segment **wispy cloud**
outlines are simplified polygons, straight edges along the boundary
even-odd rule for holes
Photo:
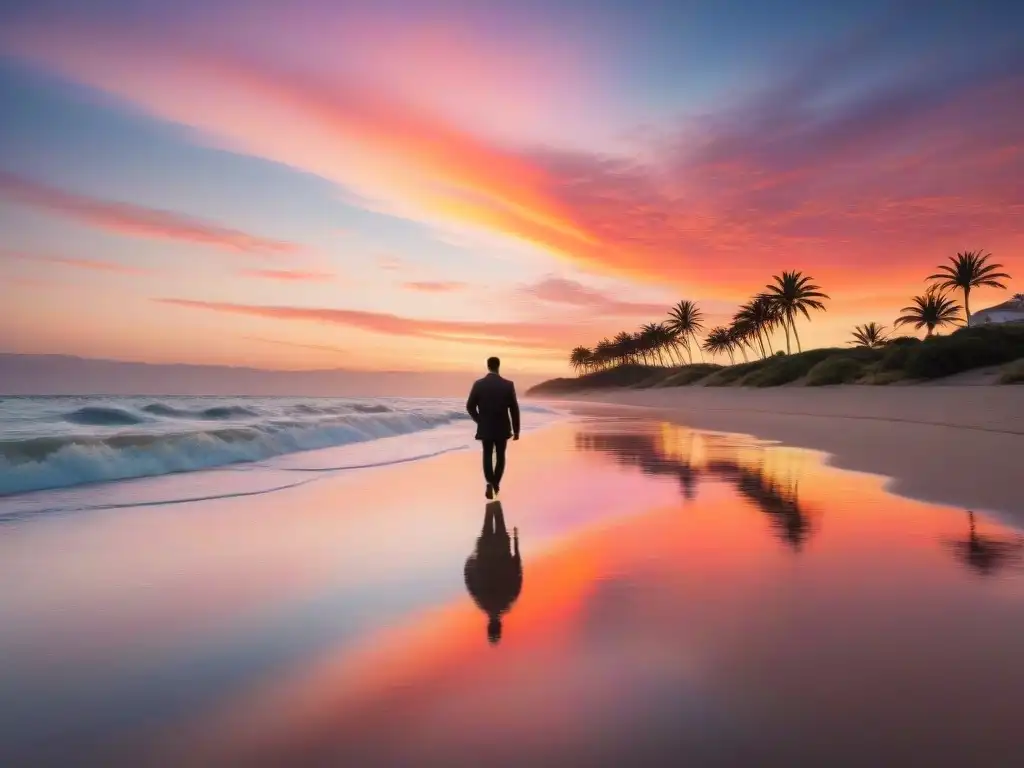
[[[127,265],[116,262],[78,258],[57,257],[49,255],[7,251],[1,251],[0,258],[11,258],[29,262],[52,264],[99,272],[113,273],[139,276],[153,274],[156,270],[140,267]]]
[[[554,349],[564,349],[566,344],[579,338],[580,328],[571,324],[520,322],[483,322],[416,319],[385,313],[329,308],[254,305],[169,298],[161,298],[153,300],[165,305],[230,314],[285,320],[300,321],[347,326],[374,333],[395,336],[423,338],[476,344],[483,342],[510,343],[528,347]]]
[[[461,290],[466,288],[467,284],[463,282],[453,281],[412,281],[402,283],[402,287],[408,290],[427,293],[446,293]]]
[[[350,354],[350,351],[343,348],[327,345],[312,344],[265,338],[253,336],[242,336],[241,338],[262,343],[293,348],[336,353],[341,354]]]
[[[26,29],[5,39],[7,48],[129,99],[160,116],[202,128],[233,147],[301,167],[383,199],[404,215],[433,223],[476,228],[524,241],[588,269],[687,287],[720,297],[756,288],[770,271],[784,266],[811,270],[819,279],[860,285],[907,271],[910,261],[925,269],[938,249],[971,248],[962,239],[984,232],[987,249],[1015,252],[1021,241],[1019,223],[1024,210],[1020,181],[1024,174],[1024,69],[1019,56],[948,57],[930,67],[909,68],[883,81],[863,83],[863,63],[875,59],[872,35],[863,35],[868,45],[806,63],[794,76],[779,75],[776,85],[731,108],[653,133],[643,153],[615,156],[558,148],[531,149],[488,140],[451,120],[339,73],[329,79],[300,74],[279,63],[202,48],[169,35],[145,38],[101,30],[80,32]],[[276,116],[290,116],[301,135],[283,137],[262,127]],[[230,93],[232,109],[210,107]],[[891,246],[903,249],[898,260],[886,252]]]
[[[102,200],[56,188],[12,173],[0,171],[0,197],[45,211],[65,216],[98,228],[118,234],[177,241],[209,246],[237,252],[271,254],[288,254],[300,250],[297,244],[258,236],[173,212],[147,208],[127,203]]]
[[[336,276],[331,273],[310,271],[262,269],[241,270],[238,274],[243,277],[290,282],[305,282],[330,281]]]
[[[668,303],[634,302],[620,300],[576,281],[554,277],[548,277],[536,283],[524,286],[519,290],[522,294],[532,299],[538,299],[546,302],[574,307],[602,316],[647,317],[659,317],[667,313]]]

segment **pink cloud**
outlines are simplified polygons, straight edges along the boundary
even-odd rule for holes
[[[26,261],[52,264],[94,271],[130,275],[145,275],[152,274],[156,271],[146,268],[126,265],[115,262],[89,259],[59,257],[17,252],[4,252],[0,255],[15,258]]]
[[[522,294],[533,299],[584,309],[601,316],[650,317],[658,318],[667,314],[668,303],[631,302],[620,300],[575,281],[553,277],[549,277],[520,289]]]
[[[260,269],[241,270],[238,274],[243,277],[290,282],[319,281],[328,281],[336,277],[330,273],[310,271],[286,270]]]
[[[993,61],[965,69],[940,64],[870,90],[852,89],[837,99],[830,89],[842,73],[843,56],[812,62],[777,86],[717,115],[644,134],[645,152],[634,157],[553,148],[527,149],[487,137],[453,116],[409,98],[409,94],[371,87],[345,70],[316,77],[222,48],[212,50],[166,36],[120,35],[107,30],[65,31],[18,29],[3,36],[6,48],[128,99],[162,117],[200,127],[233,148],[292,164],[367,192],[402,215],[433,223],[474,228],[524,241],[586,269],[672,286],[695,298],[737,299],[761,288],[771,274],[787,267],[808,271],[833,295],[844,289],[863,292],[881,281],[893,292],[914,290],[936,262],[959,249],[985,247],[1013,273],[1024,270],[1024,189],[1024,83],[1018,61]],[[557,286],[563,303],[601,300]],[[296,129],[285,137],[276,127],[285,120]]]
[[[296,252],[300,248],[295,244],[257,236],[172,212],[141,207],[133,204],[100,200],[59,189],[13,174],[0,171],[0,196],[12,201],[68,217],[98,228],[118,234],[186,242],[246,253],[284,254]]]
[[[467,287],[466,283],[455,281],[411,281],[402,283],[402,287],[408,290],[427,293],[446,293],[461,290]]]
[[[481,322],[414,319],[386,313],[327,308],[253,305],[168,298],[153,300],[164,305],[223,313],[282,320],[303,321],[323,324],[340,325],[385,335],[470,343],[482,342],[512,344],[533,348],[563,350],[566,344],[577,343],[582,330],[577,325],[528,322]]]

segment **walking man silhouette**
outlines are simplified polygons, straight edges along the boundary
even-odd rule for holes
[[[493,499],[499,491],[505,467],[505,453],[508,439],[518,440],[520,433],[520,413],[513,382],[499,376],[500,360],[496,357],[491,357],[487,360],[488,374],[474,383],[466,404],[467,411],[476,423],[476,439],[482,441],[484,478],[487,484],[485,494],[487,499]]]

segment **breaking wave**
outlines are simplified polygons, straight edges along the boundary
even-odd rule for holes
[[[349,404],[321,410],[322,417],[311,420],[281,418],[282,408],[274,409],[277,419],[270,414],[256,422],[188,430],[180,429],[159,433],[122,430],[114,434],[62,435],[0,440],[0,495],[197,470],[265,459],[295,452],[332,447],[423,431],[468,418],[468,414],[455,408],[403,411],[379,405]],[[156,403],[138,409],[152,417],[164,419],[235,419],[258,416],[256,409],[234,406],[189,410]],[[65,414],[64,420],[74,423],[106,427],[138,426],[145,420],[127,409],[91,406]],[[304,412],[291,408],[297,415]]]

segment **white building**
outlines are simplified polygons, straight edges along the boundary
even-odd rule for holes
[[[1024,301],[1016,297],[1001,304],[973,313],[970,319],[970,325],[974,326],[992,323],[1024,322]]]

